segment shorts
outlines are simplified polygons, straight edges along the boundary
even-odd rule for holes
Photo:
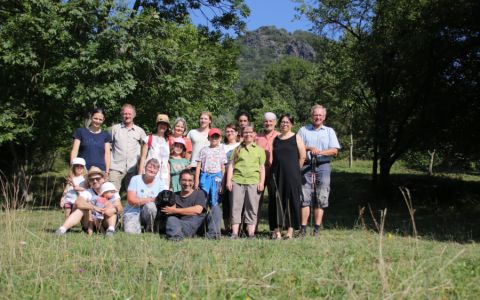
[[[325,208],[329,206],[330,181],[331,169],[331,163],[327,163],[319,165],[315,168],[316,180],[316,194],[315,196],[312,180],[311,168],[308,164],[302,168],[302,188],[303,200],[300,206],[304,207],[311,206],[313,201],[313,206],[316,208]]]
[[[64,205],[64,209],[71,209],[73,210],[75,205],[74,203],[65,202]]]

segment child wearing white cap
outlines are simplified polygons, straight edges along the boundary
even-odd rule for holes
[[[106,182],[102,184],[100,191],[100,196],[94,197],[91,202],[95,207],[96,209],[92,210],[92,217],[97,231],[104,229],[102,223],[104,218],[103,209],[113,208],[116,198],[117,190],[112,182]]]
[[[75,202],[78,196],[78,193],[85,190],[85,167],[86,163],[83,158],[78,157],[72,160],[72,164],[69,175],[66,179],[66,184],[62,196],[60,200],[60,207],[64,209],[65,221],[74,209]]]

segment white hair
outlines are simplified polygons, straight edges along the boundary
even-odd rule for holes
[[[277,120],[277,119],[276,115],[272,112],[266,112],[264,115],[264,120],[270,120],[268,119],[276,120]]]

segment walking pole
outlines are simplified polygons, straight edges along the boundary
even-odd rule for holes
[[[311,180],[313,189],[311,197],[310,206],[310,227],[312,231],[311,234],[313,235],[314,233],[313,228],[314,204],[314,200],[317,201],[317,197],[316,178],[316,172],[315,172],[317,161],[317,156],[312,154],[310,151],[311,161],[311,165],[310,163],[311,171]]]

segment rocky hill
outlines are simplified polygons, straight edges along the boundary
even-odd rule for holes
[[[248,32],[237,39],[241,53],[237,63],[240,71],[240,85],[242,85],[249,79],[257,79],[261,78],[266,67],[271,64],[276,62],[286,56],[292,56],[304,59],[310,61],[315,61],[317,58],[318,45],[321,38],[305,31],[297,31],[293,33],[289,33],[284,29],[278,29],[272,25],[267,27],[261,27],[256,30]]]

